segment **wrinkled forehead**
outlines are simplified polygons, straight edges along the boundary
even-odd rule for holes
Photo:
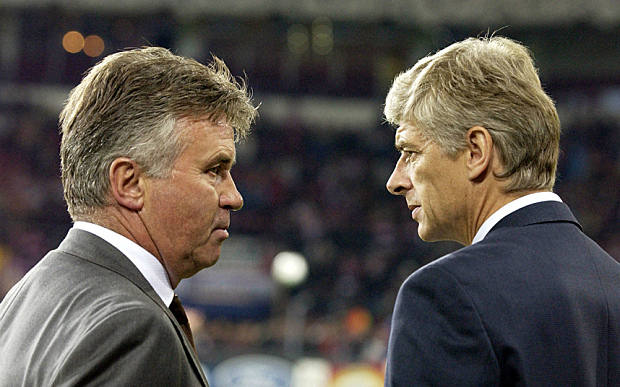
[[[396,149],[401,150],[408,147],[414,147],[419,148],[425,145],[428,141],[425,136],[423,136],[420,130],[414,125],[410,123],[403,123],[396,129],[395,138],[395,145]]]

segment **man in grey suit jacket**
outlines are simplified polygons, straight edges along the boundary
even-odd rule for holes
[[[206,66],[193,60],[175,55],[164,49],[151,47],[111,54],[92,69],[71,93],[60,118],[62,130],[61,161],[65,197],[74,225],[58,248],[50,252],[9,292],[0,305],[0,386],[82,386],[86,385],[143,386],[208,386],[195,350],[186,317],[174,290],[180,281],[218,261],[222,242],[228,237],[229,212],[241,208],[243,201],[230,174],[235,160],[235,142],[247,135],[256,114],[245,85],[233,78],[223,62],[216,58]]]
[[[553,192],[559,148],[560,124],[553,102],[543,90],[528,50],[518,43],[502,37],[485,37],[461,41],[419,61],[415,66],[397,77],[386,99],[385,116],[396,127],[395,144],[401,155],[386,186],[391,193],[404,196],[423,241],[452,240],[467,246],[418,269],[403,284],[397,296],[387,353],[386,386],[510,386],[514,385],[577,386],[620,386],[620,265],[584,234],[567,206]]]

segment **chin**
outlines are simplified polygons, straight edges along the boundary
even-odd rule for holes
[[[439,241],[446,240],[445,238],[437,234],[441,234],[442,233],[437,233],[436,230],[430,230],[420,224],[418,227],[418,234],[421,240],[425,241],[426,242],[435,242]]]
[[[211,267],[216,264],[219,260],[219,253],[218,255],[214,257],[210,257],[202,262],[200,264],[200,270],[205,269]]]
[[[219,254],[215,255],[211,254],[205,255],[198,255],[196,254],[192,256],[190,263],[188,262],[189,266],[187,269],[188,274],[185,278],[191,277],[192,276],[203,270],[211,267],[217,263],[219,259]]]
[[[435,242],[439,240],[429,237],[424,234],[420,233],[418,233],[419,236],[422,241],[427,242]]]
[[[220,257],[221,251],[221,243],[215,243],[211,242],[205,245],[204,245],[196,251],[193,259],[196,265],[201,267],[201,269],[210,267],[217,263]]]

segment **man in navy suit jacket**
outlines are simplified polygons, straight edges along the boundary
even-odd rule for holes
[[[534,385],[557,386],[620,386],[620,265],[584,234],[568,207],[552,192],[559,150],[560,124],[553,102],[543,90],[529,51],[517,42],[501,37],[466,39],[425,58],[396,78],[386,100],[385,117],[396,126],[395,145],[401,155],[386,186],[391,193],[404,196],[423,241],[452,240],[467,246],[417,270],[403,284],[396,300],[387,355],[386,386],[487,386]]]

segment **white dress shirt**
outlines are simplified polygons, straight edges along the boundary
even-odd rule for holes
[[[74,223],[73,228],[89,232],[103,239],[112,245],[124,254],[134,264],[160,297],[165,305],[169,306],[173,300],[174,294],[168,275],[164,267],[158,259],[142,247],[125,237],[115,232],[103,227],[89,222],[78,221]]]
[[[550,192],[538,192],[521,197],[503,206],[489,217],[482,225],[476,234],[472,242],[474,244],[484,239],[487,234],[501,219],[518,210],[529,205],[545,201],[552,201],[563,202],[557,194]]]

